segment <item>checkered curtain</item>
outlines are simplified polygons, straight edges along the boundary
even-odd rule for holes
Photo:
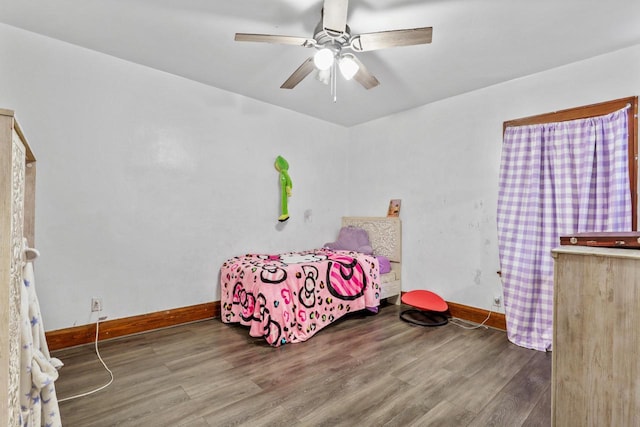
[[[554,263],[549,251],[559,245],[559,236],[578,232],[599,231],[631,231],[631,204],[628,169],[628,142],[627,111],[624,109],[604,116],[557,123],[512,127],[505,129],[500,172],[497,216],[499,253],[500,257],[508,338],[512,342],[523,347],[544,351],[551,350],[553,310],[553,273]]]

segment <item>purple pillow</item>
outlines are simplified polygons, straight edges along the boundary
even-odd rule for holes
[[[379,264],[379,270],[380,274],[385,274],[390,272],[391,270],[391,266],[390,261],[387,257],[383,256],[375,256],[378,260]]]
[[[370,244],[369,238],[366,230],[356,227],[350,226],[348,227],[342,227],[339,233],[338,239],[334,242],[326,243],[323,247],[334,250],[344,250],[355,251],[369,255],[373,255],[373,250]]]

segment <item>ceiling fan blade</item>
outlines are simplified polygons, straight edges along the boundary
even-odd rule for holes
[[[358,64],[359,68],[357,72],[353,78],[355,80],[363,86],[367,90],[377,86],[380,84],[376,77],[369,72],[364,65],[355,55],[352,59]]]
[[[333,33],[344,33],[346,29],[346,25],[348,8],[348,0],[324,0],[323,15],[323,29]]]
[[[287,36],[281,35],[253,34],[243,33],[235,33],[235,41],[260,42],[280,44],[303,46],[305,47],[314,45],[316,41],[302,37]]]
[[[432,43],[432,27],[424,27],[419,28],[387,31],[361,34],[354,37],[352,41],[352,46],[354,50],[359,52],[364,51],[368,51],[393,47]]]
[[[293,73],[281,86],[282,89],[293,89],[297,85],[308,75],[315,69],[313,58],[314,57],[310,57],[302,63]]]

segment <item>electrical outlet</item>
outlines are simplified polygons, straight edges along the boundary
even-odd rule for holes
[[[502,306],[501,305],[501,296],[495,296],[494,299],[494,305],[498,307]]]
[[[102,298],[97,298],[95,297],[91,299],[91,312],[99,312],[103,310]]]

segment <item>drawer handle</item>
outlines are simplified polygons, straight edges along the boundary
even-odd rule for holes
[[[570,243],[572,244],[576,244],[578,240],[576,237],[571,237],[570,239]],[[640,241],[640,238],[639,239]]]
[[[622,246],[626,245],[626,242],[624,241],[615,241],[615,246]]]

